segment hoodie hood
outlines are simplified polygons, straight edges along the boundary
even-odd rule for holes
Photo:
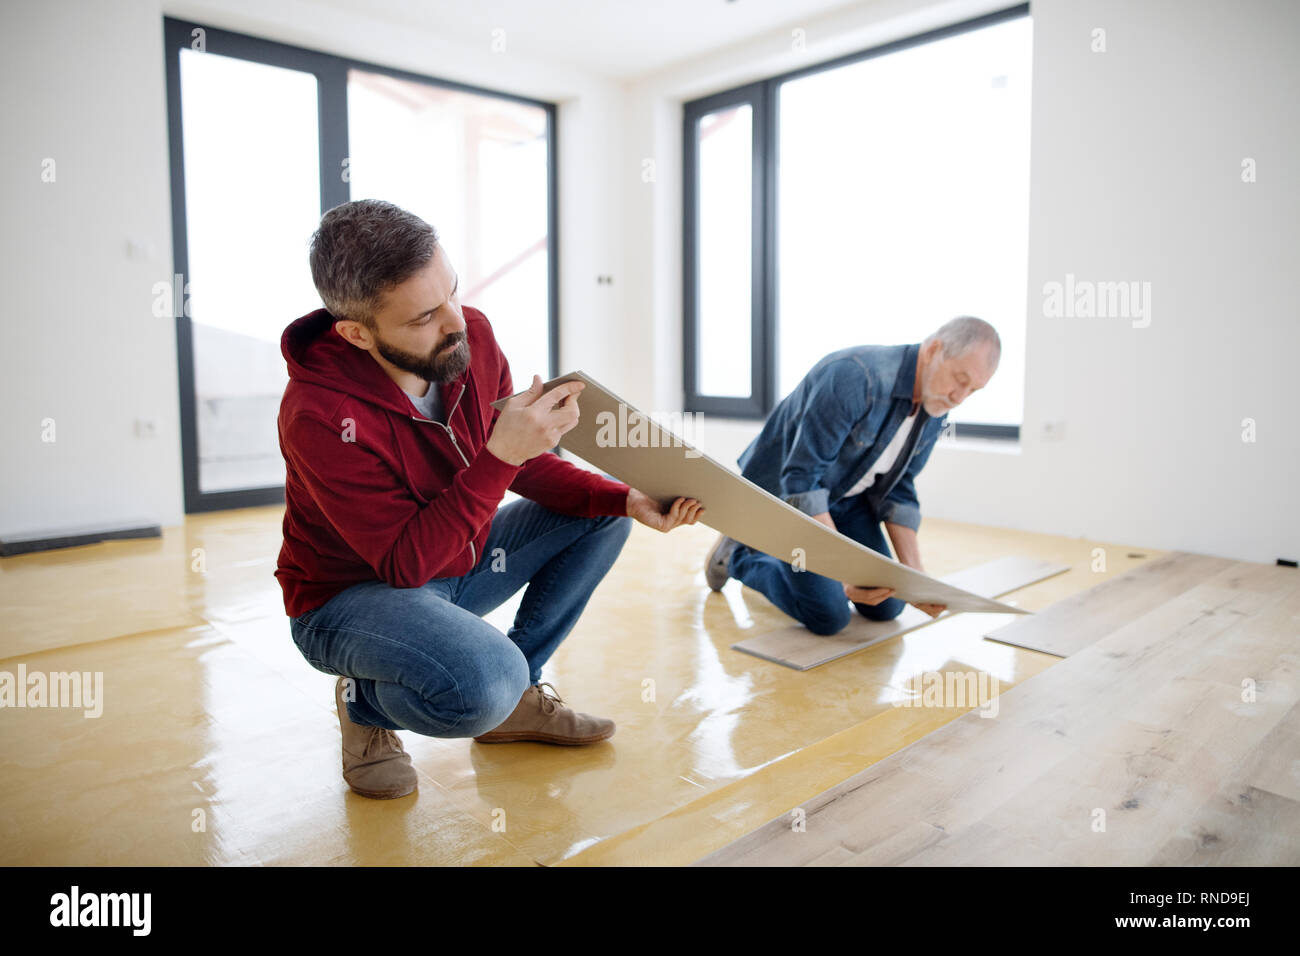
[[[405,393],[368,353],[344,340],[333,327],[337,319],[322,307],[290,323],[282,334],[281,349],[287,365],[290,380],[327,389],[363,400],[407,417],[411,416],[414,411]],[[439,386],[445,407],[449,396],[455,397],[468,374],[468,368],[459,379]]]

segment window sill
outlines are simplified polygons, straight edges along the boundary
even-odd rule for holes
[[[1017,439],[961,437],[959,438],[941,438],[935,445],[936,450],[941,449],[949,449],[961,451],[985,452],[1010,455],[1020,455],[1022,449],[1021,442]]]

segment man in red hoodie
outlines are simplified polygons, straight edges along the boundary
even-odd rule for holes
[[[295,643],[311,666],[335,676],[345,779],[354,791],[373,798],[401,797],[416,790],[415,770],[394,731],[404,729],[435,737],[472,737],[478,742],[532,741],[576,745],[605,740],[614,733],[613,721],[572,711],[540,676],[543,665],[570,631],[626,541],[633,518],[662,532],[696,521],[702,509],[696,500],[679,498],[666,510],[638,490],[563,460],[551,450],[578,421],[580,383],[561,384],[543,395],[541,378],[499,412],[490,403],[514,393],[510,370],[484,314],[458,301],[459,279],[429,223],[384,201],[362,199],[328,210],[312,240],[309,265],[324,306],[290,323],[281,340],[290,375],[277,423],[287,471],[284,540],[276,570]],[[481,618],[526,585],[513,625],[505,635]],[[498,509],[507,489],[523,497]]]

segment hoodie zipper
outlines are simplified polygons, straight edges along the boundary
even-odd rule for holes
[[[446,431],[454,447],[460,456],[466,467],[470,465],[458,442],[450,425],[412,415],[411,418],[416,421],[438,425]],[[463,383],[451,410],[447,413],[447,419],[449,424],[464,392],[466,387]],[[472,539],[470,545],[473,564],[477,564],[476,548]],[[429,387],[438,387],[435,383]]]

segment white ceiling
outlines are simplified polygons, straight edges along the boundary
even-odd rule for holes
[[[516,51],[531,58],[558,61],[611,78],[627,78],[651,73],[666,65],[777,30],[789,30],[832,10],[864,5],[867,0],[620,0],[313,0],[314,4],[340,9],[361,17],[377,18],[421,29],[491,50],[495,30],[503,30],[506,54]]]

